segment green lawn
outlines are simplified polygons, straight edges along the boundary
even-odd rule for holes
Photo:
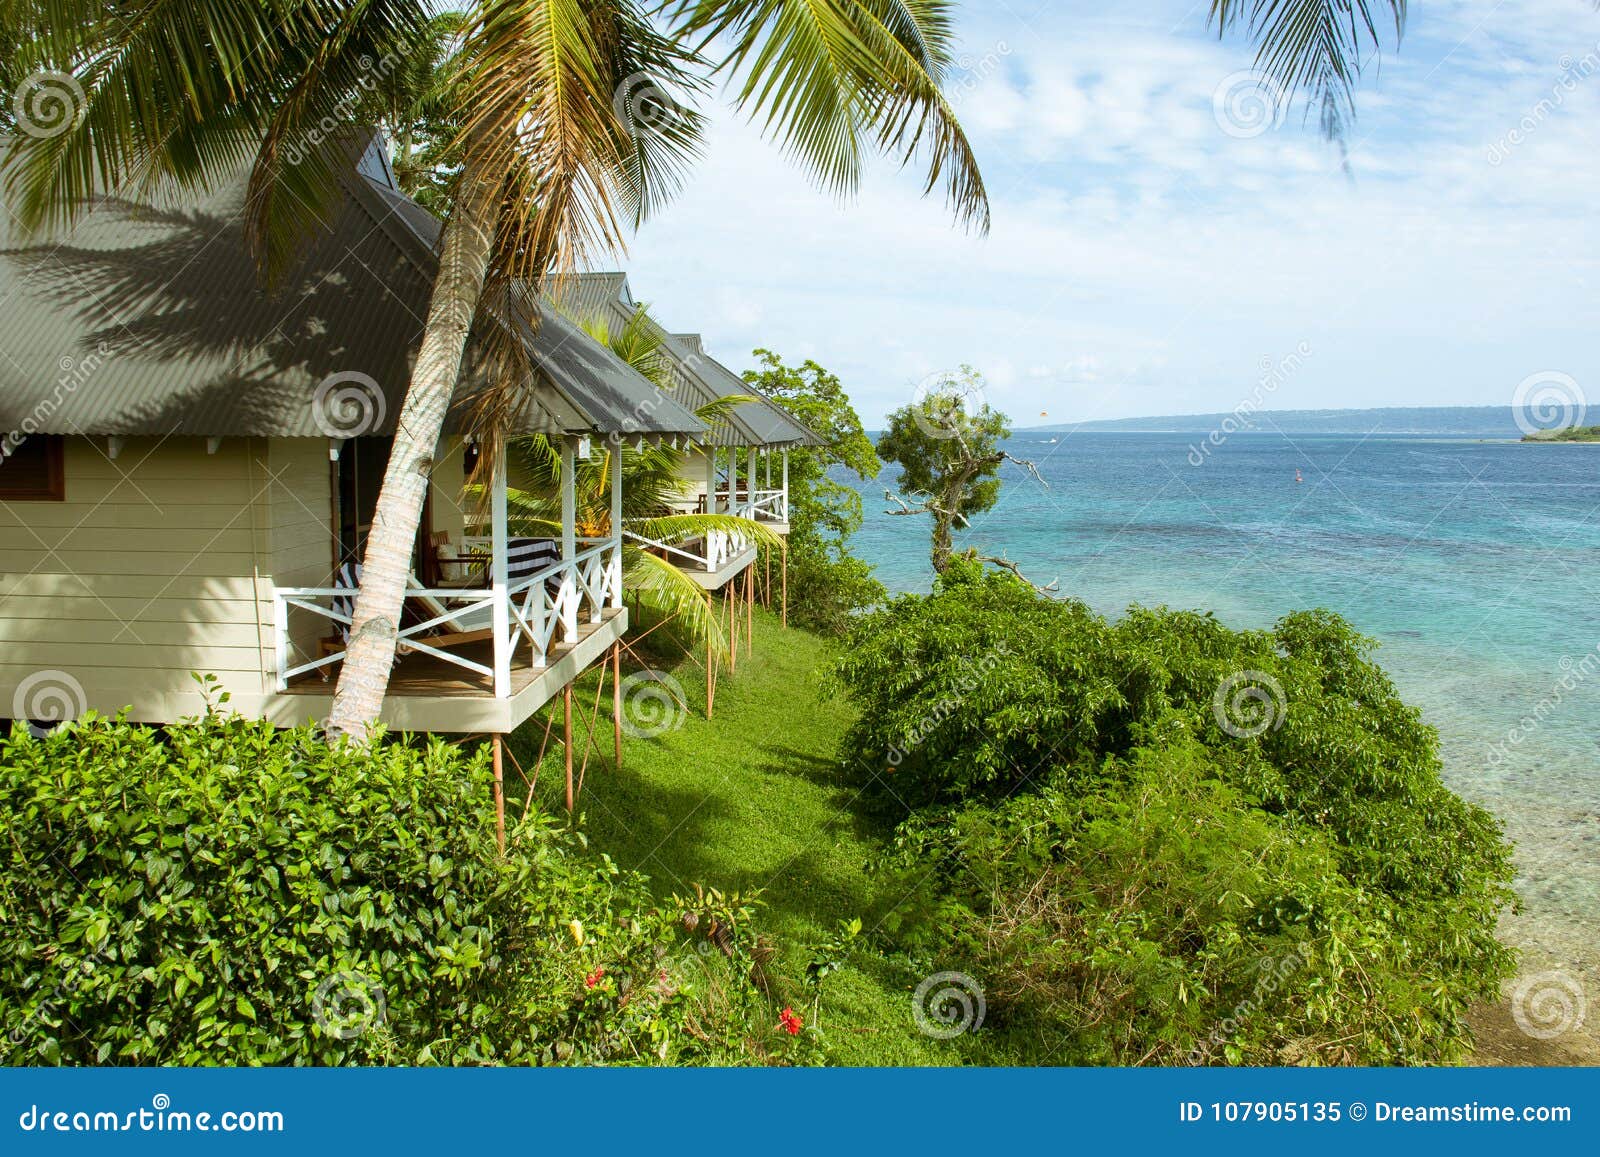
[[[856,813],[853,780],[836,760],[840,739],[852,716],[848,704],[823,692],[819,671],[831,657],[829,643],[798,630],[783,630],[773,617],[757,612],[754,655],[718,678],[714,721],[704,719],[704,680],[695,662],[656,655],[648,659],[680,681],[689,710],[680,727],[654,739],[626,739],[622,772],[612,767],[609,689],[602,707],[600,753],[591,758],[578,809],[590,842],[622,866],[646,872],[662,899],[698,884],[744,893],[761,892],[760,926],[775,941],[777,972],[789,981],[797,1009],[810,948],[851,917],[862,916],[868,932],[894,899],[876,887],[867,863],[880,846],[880,830]],[[911,1013],[911,992],[924,973],[901,960],[859,950],[846,968],[828,981],[821,1019],[829,1061],[838,1065],[959,1064],[958,1052],[917,1032]],[[553,738],[540,775],[538,797],[546,808],[561,808],[561,761]],[[537,717],[511,738],[511,750],[530,771],[545,729]],[[526,788],[508,767],[508,794],[519,808]],[[574,695],[585,709],[594,701],[593,674]],[[624,676],[640,665],[624,656]]]

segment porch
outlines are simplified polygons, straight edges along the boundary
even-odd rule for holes
[[[698,487],[694,500],[697,508],[702,512],[731,514],[760,522],[779,535],[788,534],[790,517],[788,448],[779,450],[779,468],[775,475],[772,448],[747,447],[744,471],[740,467],[740,447],[728,447],[726,463],[717,448],[708,448],[704,484]]]
[[[718,491],[715,496],[717,505],[722,511],[763,523],[776,533],[787,534],[789,527],[789,515],[788,492],[786,486],[781,489],[746,489],[731,492],[727,490]]]
[[[389,679],[383,721],[398,729],[464,733],[502,733],[512,730],[560,692],[621,640],[629,621],[623,602],[622,537],[578,539],[575,533],[573,461],[585,439],[562,438],[561,539],[512,539],[508,533],[505,461],[498,462],[489,483],[489,534],[463,540],[463,553],[448,562],[457,571],[427,587],[410,574],[397,635],[396,663]],[[300,723],[329,714],[338,670],[346,655],[362,568],[346,565],[335,585],[318,587],[273,586],[274,689],[264,713],[276,722]],[[610,476],[612,527],[620,525],[621,463],[614,454]]]
[[[583,621],[578,625],[575,642],[558,641],[549,650],[542,666],[534,665],[528,656],[519,657],[509,667],[507,696],[495,696],[492,679],[432,655],[414,654],[403,657],[392,674],[383,712],[384,723],[394,730],[495,734],[509,733],[553,699],[592,665],[601,661],[628,630],[628,610],[606,608],[598,622]],[[287,726],[327,717],[331,711],[333,682],[303,675],[270,700],[264,714],[274,722]],[[493,641],[486,639],[460,647],[458,655],[484,666],[493,665]]]

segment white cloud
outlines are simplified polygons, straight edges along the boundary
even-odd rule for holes
[[[1592,351],[1598,257],[1589,194],[1600,174],[1600,70],[1567,87],[1562,78],[1600,42],[1600,20],[1582,0],[1457,0],[1413,9],[1405,45],[1363,87],[1345,177],[1339,153],[1292,115],[1281,127],[1246,140],[1218,128],[1211,95],[1221,79],[1250,64],[1248,48],[1208,37],[1184,4],[1133,22],[1100,16],[1103,5],[1051,5],[1030,26],[976,3],[966,9],[969,67],[953,91],[980,152],[994,205],[994,232],[981,240],[955,232],[937,197],[923,200],[914,175],[875,165],[857,202],[841,207],[818,193],[748,125],[722,114],[691,190],[638,238],[631,263],[635,291],[675,328],[696,329],[737,369],[758,344],[838,370],[870,422],[904,401],[922,375],[970,361],[993,378],[992,398],[1028,421],[1231,408],[1252,384],[1258,363],[1308,341],[1317,353],[1273,401],[1284,406],[1508,401],[1513,385],[1535,369],[1558,368],[1600,386],[1600,361]],[[1539,121],[1495,164],[1489,154],[1533,109]]]

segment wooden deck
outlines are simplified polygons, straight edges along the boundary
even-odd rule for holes
[[[715,571],[710,571],[675,558],[669,560],[688,577],[704,589],[710,591],[719,590],[757,560],[758,549],[752,546],[732,556]]]
[[[629,622],[627,609],[606,609],[599,623],[580,618],[577,643],[552,645],[545,667],[533,667],[526,642],[519,648],[511,667],[511,695],[503,700],[494,698],[492,680],[421,652],[403,656],[391,675],[383,713],[384,723],[395,730],[493,734],[512,731],[606,653],[625,633]],[[330,713],[336,675],[325,682],[314,673],[296,679],[285,692],[270,697],[263,714],[279,724],[293,725],[324,718]],[[492,642],[485,640],[456,648],[463,657],[492,667]]]

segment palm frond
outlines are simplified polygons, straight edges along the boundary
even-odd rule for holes
[[[361,0],[345,6],[348,15],[324,28],[314,23],[303,34],[310,47],[294,65],[294,81],[276,104],[256,152],[250,180],[246,235],[268,275],[285,267],[300,248],[311,225],[326,223],[342,199],[340,176],[353,168],[354,135],[381,118],[390,76],[405,70],[408,60],[434,52],[426,17],[414,0]]]
[[[690,635],[697,640],[709,639],[719,649],[726,649],[726,635],[705,591],[689,577],[669,562],[636,547],[624,545],[624,582],[630,594],[664,618],[675,616]]]
[[[735,515],[690,513],[658,516],[626,522],[626,529],[659,542],[674,544],[702,538],[709,533],[718,531],[741,536],[762,548],[777,549],[782,546],[783,538],[762,523]]]
[[[18,46],[17,70],[68,73],[75,107],[56,132],[12,135],[1,162],[7,207],[30,229],[68,227],[97,197],[115,192],[150,200],[207,192],[259,159],[262,140],[276,131],[280,147],[291,138],[303,163],[288,166],[268,186],[288,190],[280,206],[281,244],[293,245],[323,220],[330,156],[325,146],[359,123],[367,91],[361,83],[378,61],[405,52],[425,22],[417,0],[144,0],[139,4],[109,5],[93,0],[8,0],[4,17],[36,32]]]
[[[864,158],[870,148],[899,155],[904,165],[919,156],[925,158],[928,191],[942,184],[957,220],[984,232],[990,223],[987,193],[969,141],[940,89],[952,34],[947,0],[683,0],[675,14],[682,34],[724,40],[732,47],[723,66],[734,76],[734,101],[831,193],[849,196],[859,187]]]
[[[652,84],[692,88],[694,55],[659,33],[629,0],[598,4],[580,0],[503,0],[478,7],[462,53],[463,72],[453,88],[463,103],[458,113],[461,152],[468,168],[504,181],[495,276],[541,285],[548,272],[576,269],[588,255],[623,249],[623,225],[652,208],[671,185],[672,166],[690,163],[703,121],[696,114],[684,116],[672,133],[657,133],[641,148],[643,134],[631,133],[619,108],[618,90],[639,72]]]
[[[1330,138],[1340,138],[1354,113],[1353,91],[1367,61],[1379,54],[1386,34],[1379,31],[1380,16],[1386,12],[1385,27],[1392,21],[1396,43],[1403,34],[1408,0],[1212,0],[1209,19],[1220,35],[1242,25],[1257,48],[1256,67],[1289,98],[1304,95],[1311,107],[1318,108],[1322,131]]]
[[[592,336],[603,343],[618,357],[659,389],[669,390],[671,386],[671,367],[665,351],[664,330],[650,317],[648,304],[640,303],[620,331],[611,332],[602,318],[593,323],[597,328],[590,330]]]

